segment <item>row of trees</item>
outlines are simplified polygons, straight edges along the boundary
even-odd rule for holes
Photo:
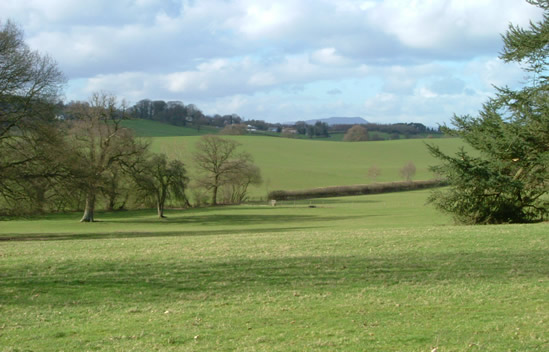
[[[118,105],[115,98],[104,94],[95,94],[88,103],[70,103],[70,119],[62,122],[56,119],[60,91],[65,79],[52,59],[30,50],[24,42],[22,32],[8,21],[0,27],[0,200],[13,210],[25,205],[39,212],[45,207],[62,209],[84,198],[85,210],[82,221],[93,221],[95,205],[99,196],[107,199],[111,208],[124,205],[131,188],[156,200],[161,217],[165,200],[171,195],[176,199],[183,199],[188,182],[184,165],[165,156],[149,153],[147,145],[133,137],[120,123],[127,111]],[[525,29],[511,25],[503,38],[505,45],[501,57],[504,61],[521,63],[530,77],[523,89],[498,88],[498,94],[485,104],[478,117],[454,116],[454,128],[443,127],[444,132],[460,137],[478,152],[472,155],[462,150],[452,157],[435,146],[429,146],[430,152],[442,162],[431,169],[446,179],[450,187],[433,194],[431,201],[441,210],[453,214],[458,221],[469,223],[525,222],[545,220],[549,212],[549,84],[547,55],[549,50],[549,0],[527,0],[544,10],[543,20]],[[217,204],[219,188],[230,189],[235,199],[241,199],[248,185],[260,181],[260,176],[249,155],[235,152],[237,146],[231,141],[209,136],[201,140],[194,158],[201,172],[196,182],[211,193],[211,204]],[[409,166],[403,173],[403,177],[416,169]],[[322,135],[322,126],[310,135]]]
[[[313,125],[308,124],[302,121],[300,121],[295,124],[295,127],[297,134],[308,136],[309,138],[320,137],[330,137],[329,130],[329,126],[324,122],[318,121]]]
[[[185,126],[199,129],[203,126],[226,128],[225,134],[246,134],[248,126],[258,131],[282,132],[284,128],[294,128],[296,134],[314,138],[320,137],[324,138],[329,137],[331,133],[348,133],[350,128],[355,127],[350,125],[335,125],[331,126],[324,122],[318,121],[314,124],[309,124],[303,121],[299,121],[294,124],[269,123],[262,120],[244,120],[236,114],[207,116],[198,107],[193,104],[186,105],[180,101],[170,101],[143,99],[127,109],[131,117],[158,121],[178,126]],[[396,139],[403,137],[408,138],[419,135],[432,134],[442,134],[440,130],[427,127],[420,123],[373,124],[369,123],[361,126],[374,134],[368,139],[377,140],[382,139],[376,132],[387,134]]]
[[[198,129],[202,126],[206,126],[223,127],[227,125],[238,124],[242,122],[241,117],[235,114],[207,116],[197,107],[193,104],[186,105],[180,101],[168,101],[143,99],[138,102],[129,108],[129,113],[132,117],[163,122],[178,126],[182,126],[193,127]]]
[[[414,163],[410,161],[401,168],[399,169],[399,173],[402,179],[406,181],[412,181],[412,180],[416,173],[416,167]],[[372,165],[367,171],[367,175],[374,183],[381,174],[381,169],[376,165]]]
[[[108,210],[126,207],[130,198],[137,204],[155,204],[160,217],[164,217],[164,207],[169,198],[189,206],[185,192],[189,185],[186,167],[180,160],[168,158],[165,154],[150,153],[148,143],[134,137],[131,131],[121,126],[122,120],[128,116],[128,109],[113,96],[105,93],[94,93],[88,102],[74,102],[65,107],[58,103],[64,79],[54,60],[30,50],[23,40],[23,34],[13,23],[7,22],[0,27],[0,206],[7,212],[17,214],[83,208],[82,222],[93,222],[97,203],[103,199]],[[245,198],[248,185],[261,181],[260,173],[249,154],[236,152],[237,142],[206,135],[198,143],[194,157],[199,173],[195,184],[212,192],[211,204],[217,204],[218,188],[231,188],[230,202],[242,202]],[[60,105],[68,119],[59,119]]]
[[[364,128],[369,132],[376,133],[381,133],[389,135],[394,139],[397,139],[402,137],[407,138],[411,138],[419,135],[423,136],[428,134],[433,135],[441,134],[443,133],[440,128],[431,128],[419,123],[405,123],[383,124],[366,123],[368,124],[358,125]],[[355,126],[343,125],[334,125],[330,127],[330,132],[335,133],[348,133],[349,130]]]

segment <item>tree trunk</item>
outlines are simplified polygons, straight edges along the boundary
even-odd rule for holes
[[[216,186],[214,187],[213,188],[212,202],[212,206],[218,205],[217,204],[217,195],[218,187]]]
[[[94,218],[95,198],[95,192],[93,191],[89,191],[86,198],[86,203],[85,207],[84,214],[80,222],[94,222]]]
[[[159,201],[157,203],[157,213],[159,218],[165,218],[164,213],[164,204]]]
[[[111,212],[112,211],[114,210],[115,205],[116,201],[116,197],[113,193],[109,194],[109,199],[107,203],[107,211]]]
[[[163,187],[160,192],[161,193],[157,193],[157,213],[159,218],[165,218],[164,213],[164,207],[167,196],[167,192],[165,187]]]

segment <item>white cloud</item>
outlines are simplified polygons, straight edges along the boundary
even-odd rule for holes
[[[482,50],[481,45],[489,43],[501,33],[506,30],[509,22],[523,25],[527,24],[529,19],[540,17],[540,11],[523,1],[507,0],[467,0],[427,1],[387,0],[380,3],[369,12],[369,19],[386,33],[393,35],[403,44],[411,48],[454,52],[473,49]]]
[[[270,72],[259,72],[252,75],[249,80],[248,83],[253,86],[270,86],[276,83],[276,79],[274,75]]]
[[[332,47],[328,48],[325,48],[314,51],[311,55],[311,61],[316,64],[327,65],[334,65],[339,66],[349,64],[349,60],[346,59],[340,55],[336,53],[336,49]]]
[[[344,0],[282,0],[276,1],[244,0],[101,0],[80,2],[69,0],[5,0],[0,2],[0,13],[23,25],[30,46],[54,57],[71,81],[68,93],[72,99],[95,90],[108,90],[134,101],[145,98],[158,99],[176,99],[195,103],[207,111],[248,114],[253,118],[294,119],[298,116],[318,118],[324,115],[372,114],[369,119],[427,120],[448,119],[452,111],[476,111],[486,96],[493,93],[492,85],[515,85],[523,79],[523,72],[515,65],[507,65],[496,59],[502,45],[500,35],[510,22],[525,26],[529,19],[539,19],[542,12],[521,0],[386,0],[382,1]],[[339,84],[350,79],[356,80],[356,86]]]
[[[298,12],[295,6],[296,2],[288,1],[265,2],[251,1],[243,1],[243,6],[245,9],[245,15],[234,20],[238,22],[239,30],[246,36],[252,39],[268,37],[277,37],[285,34],[288,27],[290,27]]]
[[[488,90],[492,90],[492,86],[503,86],[508,85],[515,88],[525,81],[525,73],[517,63],[505,63],[501,60],[496,58],[487,58],[483,57],[472,61],[467,64],[464,70],[465,74],[472,77],[476,77],[482,85],[481,88]]]

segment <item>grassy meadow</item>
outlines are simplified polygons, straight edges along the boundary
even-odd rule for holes
[[[177,136],[192,136],[208,134],[217,134],[220,130],[214,127],[202,126],[199,129],[195,128],[171,125],[156,121],[140,119],[131,119],[122,121],[122,126],[133,130],[136,136],[143,137],[154,137]]]
[[[0,221],[0,351],[433,351],[545,351],[549,349],[549,224],[490,226],[454,226],[451,219],[425,203],[430,191],[408,192],[278,203],[275,208],[259,202],[237,206],[167,210],[168,219],[158,219],[154,210],[96,213],[97,223],[79,223],[80,213],[56,214]],[[266,183],[250,192],[255,199],[264,198],[268,190],[369,183],[366,170],[374,164],[382,170],[378,182],[400,180],[398,169],[411,160],[417,167],[416,179],[432,178],[427,169],[433,162],[421,140],[354,143],[319,141],[250,136],[234,137],[260,166]],[[152,147],[186,161],[191,176],[195,171],[190,160],[198,136],[157,137],[164,127],[158,125],[159,131],[149,130]],[[429,140],[449,152],[462,146],[458,139]]]
[[[269,191],[278,190],[304,189],[318,187],[361,184],[396,181],[402,180],[399,170],[409,162],[413,162],[417,170],[414,180],[432,179],[434,175],[427,169],[437,162],[428,152],[425,143],[432,143],[440,146],[442,150],[449,152],[457,151],[464,144],[458,139],[416,139],[369,142],[334,142],[254,136],[224,136],[241,143],[240,150],[249,152],[261,170],[264,183],[257,187],[250,187],[250,194],[253,199],[264,198]],[[192,160],[192,154],[199,136],[190,137],[158,137],[150,138],[153,151],[164,152],[185,162],[191,177],[196,174]],[[368,177],[368,169],[375,165],[381,170],[380,176],[374,180]]]
[[[261,186],[250,186],[250,195],[252,200],[264,199],[268,192],[275,190],[294,190],[321,187],[398,181],[402,180],[399,170],[409,162],[413,162],[417,170],[414,180],[427,180],[435,176],[427,169],[438,161],[428,154],[425,144],[430,143],[440,146],[443,151],[454,152],[465,145],[457,138],[411,139],[362,142],[342,142],[343,134],[337,134],[328,139],[284,138],[266,135],[220,136],[234,140],[241,144],[238,150],[250,153],[261,170],[264,182]],[[192,158],[196,143],[203,134],[217,134],[219,129],[204,126],[198,131],[193,128],[174,126],[159,122],[146,120],[125,120],[123,126],[133,129],[137,135],[150,142],[152,151],[165,153],[172,158],[178,158],[184,162],[191,177],[195,176],[196,172]],[[368,176],[368,169],[373,166],[378,167],[381,173],[375,180]]]
[[[401,193],[281,203],[277,206],[251,205],[167,211],[168,220],[156,219],[152,210],[97,214],[100,223],[78,224],[79,214],[63,214],[0,222],[0,351],[215,351],[432,351],[543,351],[549,349],[548,328],[549,251],[548,224],[468,227],[451,225],[451,220],[425,205],[428,190]]]

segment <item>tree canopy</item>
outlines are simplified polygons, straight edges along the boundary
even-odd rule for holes
[[[547,196],[549,185],[549,87],[547,73],[547,55],[549,48],[549,1],[528,1],[544,9],[543,19],[538,23],[533,23],[526,29],[511,25],[503,37],[504,47],[500,57],[506,62],[519,62],[529,75],[527,86],[516,91],[506,87],[498,87],[496,96],[485,103],[478,117],[466,116],[454,116],[452,122],[456,128],[443,127],[446,133],[460,137],[477,151],[473,155],[462,150],[454,156],[446,155],[436,146],[428,146],[431,153],[443,162],[431,169],[446,178],[451,186],[448,190],[435,192],[430,199],[441,210],[452,214],[461,223],[496,223],[540,221],[547,218],[549,206]]]
[[[196,151],[193,156],[196,165],[201,172],[201,176],[197,181],[199,185],[212,192],[211,205],[217,205],[218,199],[218,190],[224,186],[234,186],[235,196],[241,200],[245,197],[246,191],[249,184],[256,184],[260,182],[260,178],[259,169],[253,165],[252,157],[249,153],[236,151],[240,143],[230,139],[227,139],[212,135],[201,136],[201,138],[196,144]]]
[[[12,22],[8,21],[0,25],[0,196],[13,208],[18,208],[27,203],[38,212],[50,194],[46,194],[46,189],[53,189],[52,180],[63,172],[60,167],[59,157],[64,148],[61,131],[55,124],[55,112],[61,89],[64,82],[64,77],[54,60],[30,49],[24,41],[23,32]]]
[[[358,125],[355,125],[349,129],[345,134],[344,137],[344,141],[354,142],[359,141],[367,141],[368,139],[368,132],[366,128],[362,126]]]

